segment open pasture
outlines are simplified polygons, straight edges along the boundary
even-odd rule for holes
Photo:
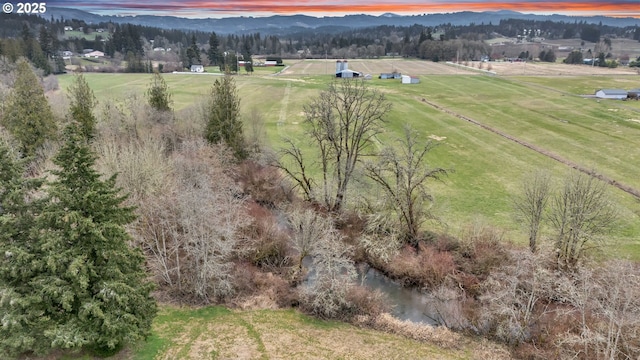
[[[524,62],[495,61],[493,62],[483,63],[485,69],[491,64],[491,70],[500,76],[548,76],[555,77],[562,76],[566,77],[581,76],[605,76],[634,75],[638,76],[638,72],[637,68],[621,67],[611,68],[583,65],[573,65],[558,63],[532,62],[534,61]],[[480,62],[469,62],[470,67],[478,68]]]
[[[630,75],[604,76],[570,76],[562,77],[540,76],[522,76],[512,77],[511,80],[528,84],[529,85],[536,85],[568,95],[574,95],[578,96],[587,95],[594,95],[598,89],[623,89],[628,90],[640,88],[640,76],[635,74]],[[614,104],[617,106],[632,106],[639,103],[638,101],[608,101],[605,103]]]
[[[440,144],[428,158],[430,165],[453,170],[444,181],[430,184],[436,200],[435,214],[442,220],[441,227],[456,234],[472,221],[480,221],[506,230],[506,238],[521,241],[525,236],[514,217],[511,199],[518,191],[523,177],[535,169],[546,169],[559,181],[571,168],[533,150],[461,118],[467,117],[517,139],[529,143],[586,168],[591,168],[623,184],[640,190],[640,123],[633,121],[640,118],[639,109],[620,101],[599,101],[562,93],[571,82],[569,76],[557,84],[547,78],[485,76],[465,71],[455,75],[422,75],[420,84],[402,85],[399,80],[379,80],[376,75],[369,85],[384,92],[394,105],[384,132],[379,138],[381,145],[391,144],[391,140],[401,135],[403,124],[408,123],[427,141],[436,141]],[[305,75],[301,72],[322,71],[328,62],[309,60],[296,62],[279,76],[236,76],[243,113],[256,107],[264,118],[268,142],[275,149],[279,148],[283,136],[294,138],[307,154],[311,152],[302,127],[303,106],[334,78],[329,75]],[[608,237],[617,244],[612,249],[616,255],[640,258],[640,202],[632,196],[612,187],[612,196],[620,208],[621,220]],[[133,93],[141,98],[151,78],[145,74],[84,74],[99,99],[130,98]],[[164,74],[165,79],[172,93],[178,112],[199,102],[208,91],[216,77],[211,75],[192,75]],[[389,72],[390,60],[359,60],[369,68]],[[442,67],[456,72],[455,67],[424,62],[424,69]],[[621,81],[621,76],[593,77],[599,81]],[[63,89],[70,85],[71,75],[59,77]],[[590,77],[577,77],[580,86],[588,86]],[[399,60],[400,64],[408,65],[419,62]],[[350,68],[360,71],[355,59]]]
[[[489,62],[480,62],[476,61],[460,62],[460,66],[449,65],[444,62],[433,63],[435,62],[412,59],[394,58],[385,58],[376,60],[358,59],[348,59],[348,65],[349,69],[371,75],[375,78],[381,73],[389,73],[395,70],[403,74],[416,76],[427,75],[480,75],[484,73],[478,70],[490,70],[499,76],[548,76],[553,77],[562,76],[566,77],[581,76],[614,76],[633,75],[638,76],[638,69],[626,67],[606,68],[583,65],[569,65],[560,63],[495,61]],[[336,59],[314,59],[289,62],[290,66],[284,71],[282,75],[298,75],[302,76],[317,75],[330,75],[336,72]]]
[[[348,68],[365,74],[371,74],[373,78],[377,78],[381,73],[389,73],[396,71],[402,74],[415,76],[426,75],[448,75],[459,74],[476,75],[478,73],[472,69],[467,70],[443,63],[438,63],[413,59],[395,58],[385,58],[383,59],[370,60],[364,59],[348,59]],[[283,75],[328,75],[335,74],[336,66],[336,59],[314,59],[312,60],[302,60],[291,64],[283,73]]]

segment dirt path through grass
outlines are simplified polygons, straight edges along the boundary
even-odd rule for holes
[[[282,103],[281,107],[278,121],[277,125],[282,125],[285,123],[288,103],[291,90],[291,81],[288,81],[285,90],[284,95],[282,99]]]
[[[514,137],[508,134],[494,128],[486,125],[478,121],[448,109],[424,98],[420,100],[438,110],[446,113],[471,123],[516,143],[539,153],[561,163],[579,171],[594,177],[611,185],[639,199],[640,199],[640,191],[632,187],[598,173],[566,159],[557,154],[537,146]]]

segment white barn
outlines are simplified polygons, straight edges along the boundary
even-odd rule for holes
[[[629,93],[625,90],[619,89],[601,89],[596,91],[595,95],[597,98],[606,99],[626,99],[628,94]]]
[[[346,60],[343,61],[339,60],[336,63],[336,71],[335,76],[339,78],[356,78],[361,76],[362,74],[360,72],[349,69],[348,68],[348,61]]]

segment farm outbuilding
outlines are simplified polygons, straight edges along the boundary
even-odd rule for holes
[[[419,78],[418,78],[414,76],[404,75],[402,75],[402,84],[417,84],[420,82]]]
[[[355,78],[360,77],[361,73],[348,69],[346,69],[336,73],[336,77],[341,78]]]
[[[621,89],[601,89],[596,91],[595,95],[597,98],[606,99],[626,99],[628,94],[629,93],[625,90]]]
[[[632,89],[627,92],[627,98],[629,99],[640,100],[640,88],[636,88],[638,89]]]
[[[335,76],[339,78],[353,78],[360,77],[362,74],[359,72],[348,69],[348,61],[346,60],[343,61],[339,60],[337,61],[336,62],[336,71]]]
[[[401,79],[402,76],[401,73],[395,72],[395,71],[391,73],[383,73],[379,75],[379,79]]]

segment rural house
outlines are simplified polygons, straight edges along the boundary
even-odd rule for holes
[[[200,64],[192,64],[190,70],[191,72],[202,73],[204,72],[204,66]]]
[[[92,58],[97,58],[104,57],[105,55],[103,52],[95,50],[96,51],[93,51],[86,53],[83,54],[83,57]]]

